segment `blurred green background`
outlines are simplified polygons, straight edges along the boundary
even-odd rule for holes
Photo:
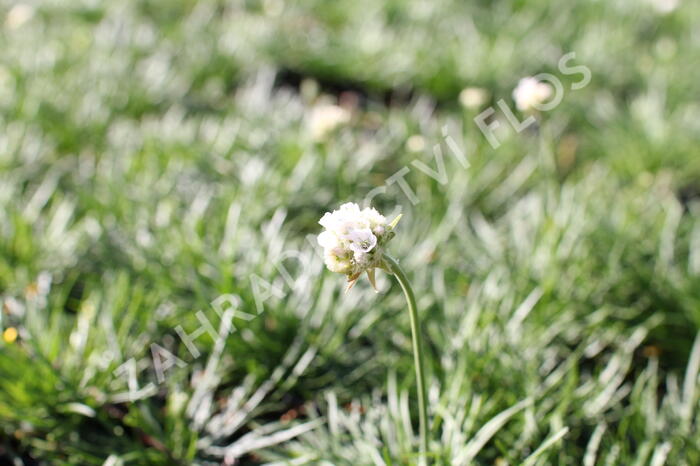
[[[377,188],[387,188],[372,201],[385,214],[404,213],[391,249],[409,272],[417,292],[428,352],[432,462],[443,465],[700,465],[698,370],[700,366],[700,82],[700,3],[684,0],[461,1],[211,1],[161,0],[0,2],[0,464],[129,465],[217,464],[414,465],[417,427],[410,332],[401,290],[383,273],[376,296],[364,282],[345,295],[343,277],[324,270],[315,245],[319,216],[346,201],[361,202]],[[496,103],[502,99],[515,110],[511,94],[521,78],[545,72],[558,76],[565,90],[562,102],[523,132],[513,131]],[[572,51],[570,66],[587,66],[592,80],[583,89],[570,90],[581,75],[563,75],[556,64]],[[491,106],[500,146],[491,147],[473,119]],[[439,171],[434,146],[441,148],[447,181],[426,175],[425,167]],[[405,180],[418,200],[415,205],[391,177],[406,167]],[[456,145],[469,157],[467,169],[453,156]],[[220,325],[237,309],[230,335]]]

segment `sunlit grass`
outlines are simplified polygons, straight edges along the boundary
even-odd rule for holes
[[[636,2],[574,3],[561,12],[546,2],[503,2],[475,7],[447,2],[288,5],[274,2],[113,2],[107,5],[52,2],[7,17],[15,3],[0,2],[0,327],[17,329],[17,337],[0,342],[0,459],[46,464],[215,464],[238,458],[243,464],[408,464],[415,462],[417,418],[412,417],[413,375],[409,324],[400,294],[386,275],[378,275],[379,296],[362,283],[342,298],[343,283],[327,274],[308,236],[318,234],[317,218],[343,201],[361,199],[406,166],[406,180],[420,202],[414,205],[395,183],[373,201],[389,216],[398,205],[404,215],[392,250],[414,252],[404,260],[417,290],[427,352],[431,456],[437,464],[615,464],[690,465],[699,463],[697,378],[700,358],[700,232],[697,80],[693,58],[699,42],[694,30],[700,9],[688,2],[666,16]],[[566,94],[561,106],[543,115],[537,129],[499,134],[501,147],[492,149],[472,120],[477,111],[460,108],[457,96],[466,85],[487,88],[492,102],[505,99],[522,76],[556,69],[557,59],[569,50],[594,73],[590,86]],[[339,98],[351,117],[319,139],[311,130],[314,105]],[[433,145],[441,144],[448,180],[443,184],[415,167],[415,159],[436,170]],[[181,359],[159,380],[152,343]],[[228,335],[215,300],[224,294],[238,306]],[[175,329],[193,335],[203,315],[214,327],[195,338],[196,356]],[[442,132],[444,126],[470,160],[467,169],[452,154]],[[254,284],[271,284],[275,291],[262,301]]]

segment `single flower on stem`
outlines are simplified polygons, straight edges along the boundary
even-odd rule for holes
[[[418,318],[416,302],[412,287],[405,273],[397,261],[386,253],[386,245],[395,236],[394,229],[400,219],[401,215],[389,223],[386,218],[373,208],[360,209],[356,203],[345,203],[338,209],[324,215],[319,222],[325,229],[318,237],[318,243],[323,247],[325,263],[329,270],[346,275],[349,283],[346,292],[352,288],[362,274],[366,273],[373,288],[377,291],[375,280],[375,269],[380,268],[394,275],[399,283],[406,297],[410,319],[417,384],[420,446],[418,463],[422,466],[427,465],[427,453],[428,449],[426,388],[421,330]]]
[[[323,247],[325,264],[331,271],[345,274],[348,279],[348,290],[352,288],[362,274],[366,273],[373,287],[377,292],[374,269],[378,267],[384,268],[383,254],[386,244],[394,237],[393,229],[400,216],[389,224],[385,217],[372,207],[363,209],[354,203],[344,203],[339,209],[324,215],[319,222],[324,227],[324,231],[318,236],[318,243]]]

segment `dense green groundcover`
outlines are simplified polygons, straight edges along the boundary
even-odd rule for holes
[[[431,452],[435,464],[700,465],[700,338],[700,79],[700,4],[667,0],[455,2],[450,0],[325,2],[156,0],[1,2],[0,7],[0,355],[0,464],[254,464],[397,465],[415,463],[417,425],[409,323],[400,291],[385,274],[375,295],[364,282],[345,295],[341,277],[325,271],[314,242],[319,216],[344,201],[360,202],[377,188],[386,187],[373,202],[389,216],[398,206],[404,215],[390,249],[413,277],[428,348]],[[542,72],[557,74],[566,90],[562,103],[522,133],[510,131],[500,112],[499,148],[492,148],[472,118],[502,98],[512,107],[511,92],[521,77]],[[563,75],[556,64],[568,52],[591,71],[591,83],[573,92],[569,86],[580,77]],[[482,88],[489,98],[473,109],[459,104],[464,87]],[[337,101],[340,125],[323,131],[323,109]],[[415,203],[391,177],[403,169]],[[458,160],[456,146],[469,158],[466,167]]]

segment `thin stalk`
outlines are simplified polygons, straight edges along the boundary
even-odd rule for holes
[[[407,301],[410,318],[417,385],[419,420],[420,449],[419,464],[423,465],[427,464],[428,439],[427,434],[427,414],[426,391],[425,374],[422,338],[420,326],[418,319],[417,309],[415,297],[412,287],[405,273],[396,260],[384,253],[383,259],[399,283],[403,291]]]

